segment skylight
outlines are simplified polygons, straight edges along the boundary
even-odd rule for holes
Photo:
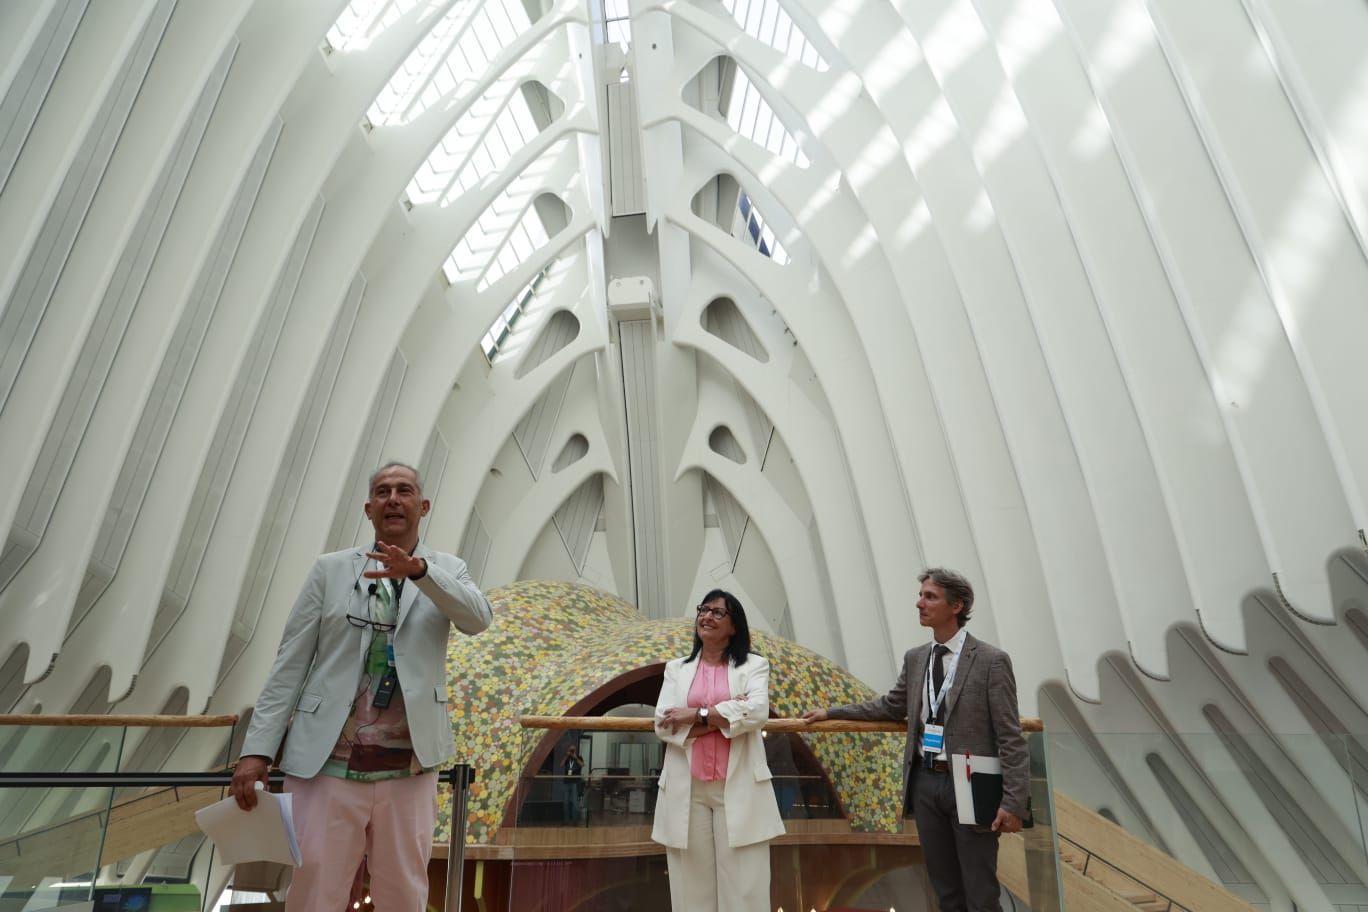
[[[365,50],[377,34],[382,32],[415,6],[419,0],[353,0],[329,30],[326,37],[328,48],[345,53]]]
[[[443,265],[444,272],[450,282],[467,281],[478,278],[477,291],[482,291],[514,269],[548,240],[548,235],[530,199],[520,193],[521,201],[506,190],[480,217],[458,243]]]
[[[732,87],[723,109],[727,123],[738,133],[760,145],[776,156],[806,169],[809,164],[797,141],[785,127],[742,69],[731,61]],[[789,261],[789,256],[744,188],[739,194],[732,230],[733,235],[746,238],[762,254],[782,265]]]
[[[726,121],[736,132],[764,147],[774,154],[795,163],[801,168],[807,168],[810,162],[803,153],[796,139],[784,126],[741,68],[737,65],[734,69],[734,78],[726,109]]]
[[[531,22],[520,0],[487,0],[483,4],[458,3],[428,32],[394,75],[367,112],[368,121],[375,126],[398,124],[412,120],[448,93],[461,91],[484,74],[494,58],[522,32],[530,28]]]
[[[518,292],[482,338],[481,347],[487,359],[492,363],[517,322],[525,313],[527,306],[536,295],[537,290],[551,269],[551,264],[540,271]]]
[[[749,241],[763,255],[769,257],[779,264],[786,265],[790,257],[744,189],[738,196],[737,216],[734,223],[733,234]]]
[[[628,0],[603,0],[604,28],[602,38],[604,43],[615,43],[621,45],[624,49],[630,45],[631,39],[631,27]]]
[[[818,71],[827,71],[830,67],[793,21],[777,0],[722,0],[722,5],[748,34],[792,59]]]
[[[510,92],[506,84],[500,83],[492,87],[462,116],[418,169],[406,190],[407,197],[414,205],[436,201],[444,206],[481,183],[486,177],[499,171],[540,132],[522,90],[515,88]]]

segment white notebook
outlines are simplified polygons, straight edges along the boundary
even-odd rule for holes
[[[230,864],[253,861],[267,861],[299,867],[302,861],[295,833],[292,810],[292,797],[289,793],[276,794],[263,789],[261,783],[256,783],[257,807],[250,811],[242,811],[231,797],[208,806],[195,813],[196,824],[213,842],[223,863]]]
[[[951,758],[951,768],[958,820],[963,825],[988,825],[996,813],[997,805],[1001,800],[1001,762],[999,758],[975,755],[953,754]],[[986,797],[995,804],[993,808],[978,807],[976,816],[975,801],[975,792],[971,784],[970,774],[988,775],[996,778],[995,798],[990,797],[994,792],[992,787],[979,789],[979,803],[983,804]]]

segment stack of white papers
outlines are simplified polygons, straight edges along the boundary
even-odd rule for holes
[[[302,863],[292,815],[292,797],[289,793],[276,794],[265,790],[257,783],[257,807],[250,811],[242,811],[231,797],[197,811],[195,817],[198,827],[213,841],[221,861],[226,864],[256,861],[267,861],[296,866]]]

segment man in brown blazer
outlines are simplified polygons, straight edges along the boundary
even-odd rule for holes
[[[972,586],[960,573],[934,567],[920,574],[921,588],[917,605],[921,625],[932,629],[934,642],[907,650],[898,680],[886,695],[866,702],[810,711],[802,716],[807,723],[829,719],[908,721],[904,762],[907,803],[915,817],[926,866],[942,912],[1001,912],[996,874],[998,834],[1018,832],[1028,812],[1029,757],[1020,725],[1014,675],[1009,654],[969,635],[965,628],[974,601]],[[948,757],[965,754],[1001,758],[1004,795],[995,817],[987,828],[959,824]]]

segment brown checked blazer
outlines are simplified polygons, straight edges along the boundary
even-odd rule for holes
[[[1027,815],[1029,782],[1029,757],[1020,725],[1015,679],[1010,658],[1006,652],[967,633],[951,689],[946,698],[946,749],[949,754],[970,754],[1000,757],[1004,776],[1002,808],[1024,819]],[[925,718],[923,699],[931,642],[907,650],[898,680],[888,694],[869,701],[830,708],[827,714],[829,719],[909,721],[904,758],[905,778],[916,773],[915,753]]]

